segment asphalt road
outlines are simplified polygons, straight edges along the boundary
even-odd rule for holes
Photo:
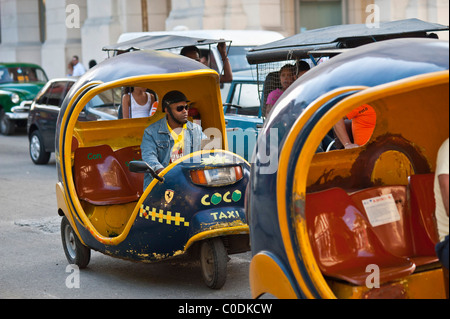
[[[112,258],[97,252],[92,252],[91,261],[88,268],[80,271],[79,276],[75,277],[76,273],[72,268],[67,268],[68,264],[63,251],[60,235],[60,218],[56,211],[55,185],[57,181],[54,154],[48,165],[38,166],[33,164],[28,153],[28,141],[26,133],[23,129],[12,136],[0,136],[0,298],[82,298],[86,299],[107,298],[168,299],[238,299],[251,297],[248,279],[248,272],[250,260],[250,253],[232,255],[228,265],[228,277],[224,287],[220,290],[210,290],[202,281],[199,263],[178,262],[167,262],[155,264],[141,264]]]

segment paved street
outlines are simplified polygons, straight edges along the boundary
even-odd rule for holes
[[[25,130],[21,130],[13,136],[0,136],[0,298],[110,298],[191,299],[203,298],[238,299],[251,297],[248,280],[250,253],[232,255],[228,267],[228,280],[221,290],[211,290],[203,284],[199,263],[174,262],[146,265],[115,259],[96,252],[92,253],[91,261],[87,269],[81,271],[79,278],[80,288],[67,288],[66,283],[72,274],[71,268],[66,270],[68,264],[62,248],[60,236],[60,218],[57,214],[55,193],[56,173],[55,162],[53,153],[48,165],[37,166],[32,163],[28,153],[28,141]]]

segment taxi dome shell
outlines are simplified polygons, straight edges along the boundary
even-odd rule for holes
[[[440,71],[449,69],[449,42],[432,39],[410,39],[389,40],[370,44],[357,48],[333,58],[313,68],[292,84],[279,100],[263,129],[263,133],[267,133],[270,128],[278,128],[278,140],[281,144],[284,137],[305,108],[318,97],[337,88],[351,86],[366,86],[371,87],[417,75]]]
[[[100,63],[93,68],[88,70],[78,81],[85,83],[92,81],[96,81],[109,82],[129,77],[145,75],[152,75],[190,71],[201,69],[209,69],[208,67],[192,59],[186,57],[163,51],[157,51],[150,50],[146,51],[136,51],[122,54],[108,59]]]
[[[212,70],[201,63],[186,57],[163,51],[145,50],[147,51],[136,51],[122,54],[103,61],[94,67],[90,69],[82,76],[78,80],[73,86],[67,95],[62,104],[60,113],[64,114],[69,102],[78,91],[89,82],[100,81],[105,83],[136,76],[149,75],[153,75],[184,72],[205,69]]]

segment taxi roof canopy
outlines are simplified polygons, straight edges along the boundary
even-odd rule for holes
[[[158,50],[163,50],[186,47],[187,46],[194,46],[209,45],[216,44],[222,42],[232,42],[228,40],[217,40],[174,35],[147,35],[138,38],[115,44],[110,45],[103,47],[103,51],[124,51],[143,50],[147,49]]]
[[[353,48],[369,43],[398,38],[415,37],[428,37],[427,32],[448,31],[450,27],[439,24],[426,22],[418,19],[408,19],[388,22],[381,22],[378,26],[370,27],[365,24],[352,24],[332,26],[318,29],[310,30],[286,38],[253,48],[247,55],[247,59],[250,64],[264,63],[274,61],[307,58],[310,51],[323,50]]]

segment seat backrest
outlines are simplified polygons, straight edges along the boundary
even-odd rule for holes
[[[414,241],[415,250],[418,255],[435,256],[435,252],[434,248],[439,239],[435,217],[434,179],[435,175],[433,172],[429,174],[421,174],[411,175],[409,178],[409,183],[411,214],[411,225]]]
[[[136,173],[129,171],[129,163],[132,161],[138,161],[142,160],[142,156],[140,146],[132,146],[119,149],[114,152],[116,157],[117,158],[125,173],[126,174],[131,186],[135,192],[139,194],[139,197],[143,192],[143,188],[144,174],[140,173]]]
[[[314,254],[321,270],[326,275],[345,280],[357,285],[364,285],[367,277],[366,268],[369,264],[376,264],[381,268],[380,281],[383,282],[409,274],[415,269],[415,265],[407,259],[395,256],[386,251],[366,218],[355,206],[346,192],[339,188],[332,188],[327,190],[306,195],[305,209],[308,232]]]
[[[280,81],[280,71],[274,71],[276,72],[272,72],[267,75],[264,83],[263,92],[263,99],[262,116],[266,116],[265,112],[266,110],[267,103],[267,99],[270,93],[271,92],[277,89],[281,89],[282,87]]]
[[[129,182],[120,163],[109,145],[101,145],[99,146],[76,148],[74,158],[74,174],[76,190],[79,198],[95,205],[108,205],[125,203],[137,200],[139,197],[130,186]]]
[[[411,237],[410,224],[410,220],[408,214],[408,210],[406,186],[399,185],[397,186],[385,186],[368,188],[352,193],[350,197],[355,205],[361,213],[363,213],[368,220],[379,218],[378,223],[373,225],[373,230],[382,243],[385,249],[395,255],[409,257],[414,256],[414,249]],[[366,207],[371,210],[366,212]]]

